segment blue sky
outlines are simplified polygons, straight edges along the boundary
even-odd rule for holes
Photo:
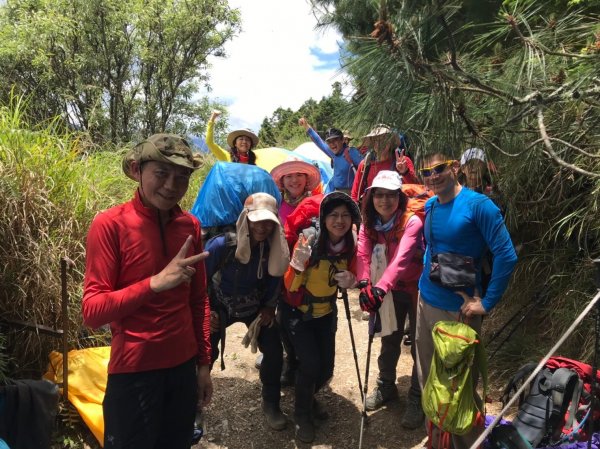
[[[230,129],[241,128],[251,128],[257,132],[264,118],[271,115],[279,107],[296,109],[307,100],[311,98],[318,100],[330,94],[332,83],[343,80],[340,73],[338,45],[342,38],[333,30],[315,31],[316,22],[307,0],[229,0],[230,6],[242,10],[242,33],[225,46],[227,59],[217,58],[210,59],[211,89],[209,97],[228,104]]]

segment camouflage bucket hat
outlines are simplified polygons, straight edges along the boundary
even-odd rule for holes
[[[193,152],[187,141],[177,135],[161,133],[153,135],[146,140],[137,144],[134,148],[127,152],[122,161],[122,167],[125,174],[130,178],[135,180],[131,173],[131,162],[136,161],[140,163],[150,161],[156,161],[184,167],[194,170],[198,169],[201,164],[201,159],[199,154]]]

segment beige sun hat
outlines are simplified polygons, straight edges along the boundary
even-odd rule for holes
[[[122,163],[123,172],[131,179],[136,180],[131,171],[131,162],[136,161],[140,163],[150,161],[162,162],[180,166],[195,170],[201,166],[201,157],[198,153],[194,153],[187,141],[179,136],[173,134],[159,133],[151,136],[146,140],[139,143],[132,149],[127,152],[123,158]]]
[[[301,173],[307,175],[306,191],[312,191],[317,187],[321,180],[319,168],[314,165],[292,156],[289,159],[273,168],[270,173],[277,186],[280,190],[284,189],[282,180],[284,176],[294,173]]]
[[[271,276],[277,277],[282,276],[286,271],[290,261],[289,249],[281,223],[278,218],[277,213],[278,211],[276,199],[267,193],[259,192],[248,196],[244,203],[244,207],[236,223],[237,249],[236,247],[235,258],[243,264],[247,264],[250,260],[251,254],[250,235],[248,221],[257,221],[268,220],[275,223],[275,227],[269,239],[269,247],[268,272]]]
[[[251,139],[253,149],[257,146],[259,140],[256,134],[249,129],[239,129],[233,131],[228,134],[227,138],[227,142],[230,147],[234,148],[235,141],[239,136],[245,136]]]
[[[371,139],[378,138],[381,136],[389,135],[389,139],[394,141],[395,147],[400,146],[400,139],[397,133],[392,130],[388,125],[382,124],[378,124],[366,135],[362,138],[368,143]]]

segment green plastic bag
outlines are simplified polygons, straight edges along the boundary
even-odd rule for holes
[[[448,433],[459,435],[463,435],[470,431],[478,418],[485,416],[485,410],[476,403],[471,373],[473,369],[477,369],[482,378],[484,390],[484,399],[487,386],[487,367],[484,349],[475,330],[466,324],[458,321],[441,321],[436,323],[432,331],[434,354],[430,370],[422,396],[422,404],[425,415],[435,426]]]

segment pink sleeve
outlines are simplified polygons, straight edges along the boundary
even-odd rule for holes
[[[422,230],[422,221],[414,214],[408,221],[405,231],[393,254],[390,255],[388,265],[381,278],[375,285],[387,292],[400,280],[407,277],[409,271],[414,258],[420,246]]]
[[[370,279],[370,266],[373,246],[372,242],[366,234],[364,225],[361,225],[359,231],[356,264],[356,276],[357,280]]]

